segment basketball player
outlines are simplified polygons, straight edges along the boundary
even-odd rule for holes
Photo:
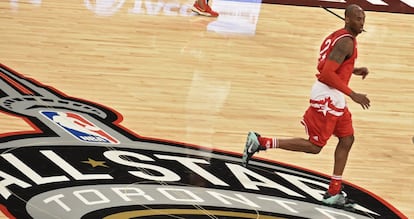
[[[219,15],[218,13],[212,10],[209,4],[209,1],[207,0],[195,0],[194,5],[193,3],[192,11],[200,15],[212,17],[218,17]]]
[[[322,202],[329,205],[334,205],[345,206],[352,203],[341,193],[342,185],[342,175],[344,171],[348,157],[349,152],[354,141],[354,132],[352,124],[351,114],[346,104],[345,95],[350,97],[353,101],[361,105],[364,110],[370,108],[370,101],[365,94],[358,93],[352,90],[348,85],[350,78],[352,74],[361,76],[364,80],[368,73],[367,67],[355,68],[354,64],[357,57],[357,43],[356,38],[363,30],[365,19],[365,14],[363,9],[359,5],[351,4],[345,10],[345,27],[330,34],[323,42],[320,48],[320,54],[317,67],[319,73],[315,75],[317,79],[311,90],[310,105],[306,111],[301,122],[303,124],[308,135],[308,139],[300,138],[290,138],[284,139],[273,137],[264,137],[255,132],[248,132],[247,140],[242,159],[243,165],[246,166],[252,155],[260,150],[264,150],[272,148],[278,148],[286,150],[318,154],[325,145],[330,137],[334,134],[338,139],[338,141],[335,152],[334,168],[329,187],[324,196]]]

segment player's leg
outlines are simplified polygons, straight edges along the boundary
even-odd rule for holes
[[[293,151],[317,154],[321,151],[322,147],[326,144],[332,133],[334,129],[334,122],[326,122],[333,119],[335,120],[334,116],[327,114],[325,115],[321,113],[316,109],[312,107],[309,107],[304,116],[302,122],[309,137],[308,139],[300,138],[286,138],[268,137],[264,137],[254,132],[249,132],[247,139],[245,148],[242,159],[242,163],[246,166],[249,160],[253,155],[255,153],[261,150],[271,149],[276,148]]]
[[[339,139],[335,152],[335,158],[333,174],[338,176],[342,176],[348,159],[349,153],[353,144],[354,140],[354,135],[349,135],[351,136],[341,137],[337,138]]]
[[[342,191],[342,177],[348,158],[348,156],[354,141],[354,135],[343,137],[339,137],[339,139],[335,152],[334,166],[333,175],[332,175],[328,190],[325,194],[322,201],[324,204],[352,208],[354,204],[353,200],[349,199]]]
[[[341,192],[342,186],[342,178],[351,148],[354,141],[354,136],[352,135],[348,135],[350,136],[342,137],[337,138],[339,139],[338,143],[336,147],[334,158],[334,166],[333,173],[328,191],[329,195],[335,195]]]
[[[278,139],[278,144],[279,142],[278,148],[286,150],[302,152],[314,154],[317,154],[321,152],[322,146],[320,146],[316,145],[309,140],[308,139],[300,138],[288,138],[282,139]]]
[[[352,205],[352,202],[349,200],[341,193],[342,189],[342,176],[344,172],[350,151],[354,142],[354,131],[352,125],[351,113],[346,109],[343,116],[339,119],[337,123],[337,127],[334,133],[338,138],[338,143],[336,147],[335,154],[333,173],[330,184],[328,190],[324,196],[323,202],[327,204],[344,205]]]
[[[308,139],[302,138],[279,138],[273,137],[269,138],[265,137],[259,137],[259,143],[267,148],[278,148],[286,150],[302,152],[316,154],[318,154],[331,136],[334,130],[336,118],[333,115],[320,113],[318,109],[313,107],[309,107],[306,111],[301,122],[305,129]]]
[[[249,132],[247,138],[244,151],[243,153],[242,162],[244,166],[247,166],[248,162],[253,155],[254,154],[262,150],[265,150],[273,148],[278,148],[286,150],[302,152],[316,154],[321,151],[322,147],[314,144],[310,141],[306,139],[302,138],[289,138],[279,139],[275,137],[261,137],[259,133],[253,132]]]

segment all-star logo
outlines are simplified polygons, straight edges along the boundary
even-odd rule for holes
[[[8,114],[22,117],[33,126],[35,131],[24,133],[12,133],[0,135],[0,208],[8,218],[36,218],[40,219],[57,218],[73,219],[121,218],[259,218],[296,218],[342,218],[346,219],[379,218],[393,219],[404,217],[396,209],[374,195],[346,183],[344,191],[357,201],[357,206],[354,212],[321,205],[320,200],[330,181],[326,176],[274,162],[251,160],[249,169],[241,166],[241,154],[234,154],[223,152],[206,150],[202,148],[153,139],[143,138],[117,125],[122,117],[116,112],[98,104],[67,96],[32,79],[26,78],[1,64],[0,73],[0,110]]]

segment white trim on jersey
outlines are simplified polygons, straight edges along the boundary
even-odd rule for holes
[[[310,100],[319,101],[324,100],[328,98],[331,100],[331,104],[337,108],[340,109],[344,109],[346,106],[346,102],[345,95],[341,92],[340,91],[325,84],[317,80],[316,81],[312,87]],[[344,113],[342,112],[336,111],[333,109],[326,109],[326,112],[330,113],[336,116],[340,116]],[[325,105],[323,104],[311,104],[311,106],[315,108],[322,109],[322,112]]]

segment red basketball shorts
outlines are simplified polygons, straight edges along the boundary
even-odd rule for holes
[[[349,136],[354,134],[354,130],[352,124],[352,116],[350,112],[347,107],[344,109],[343,114],[339,116],[326,112],[321,111],[321,109],[312,107],[310,106],[306,111],[301,122],[305,127],[305,129],[309,137],[309,141],[316,145],[321,146],[325,146],[327,142],[332,135],[339,137],[344,137]]]

